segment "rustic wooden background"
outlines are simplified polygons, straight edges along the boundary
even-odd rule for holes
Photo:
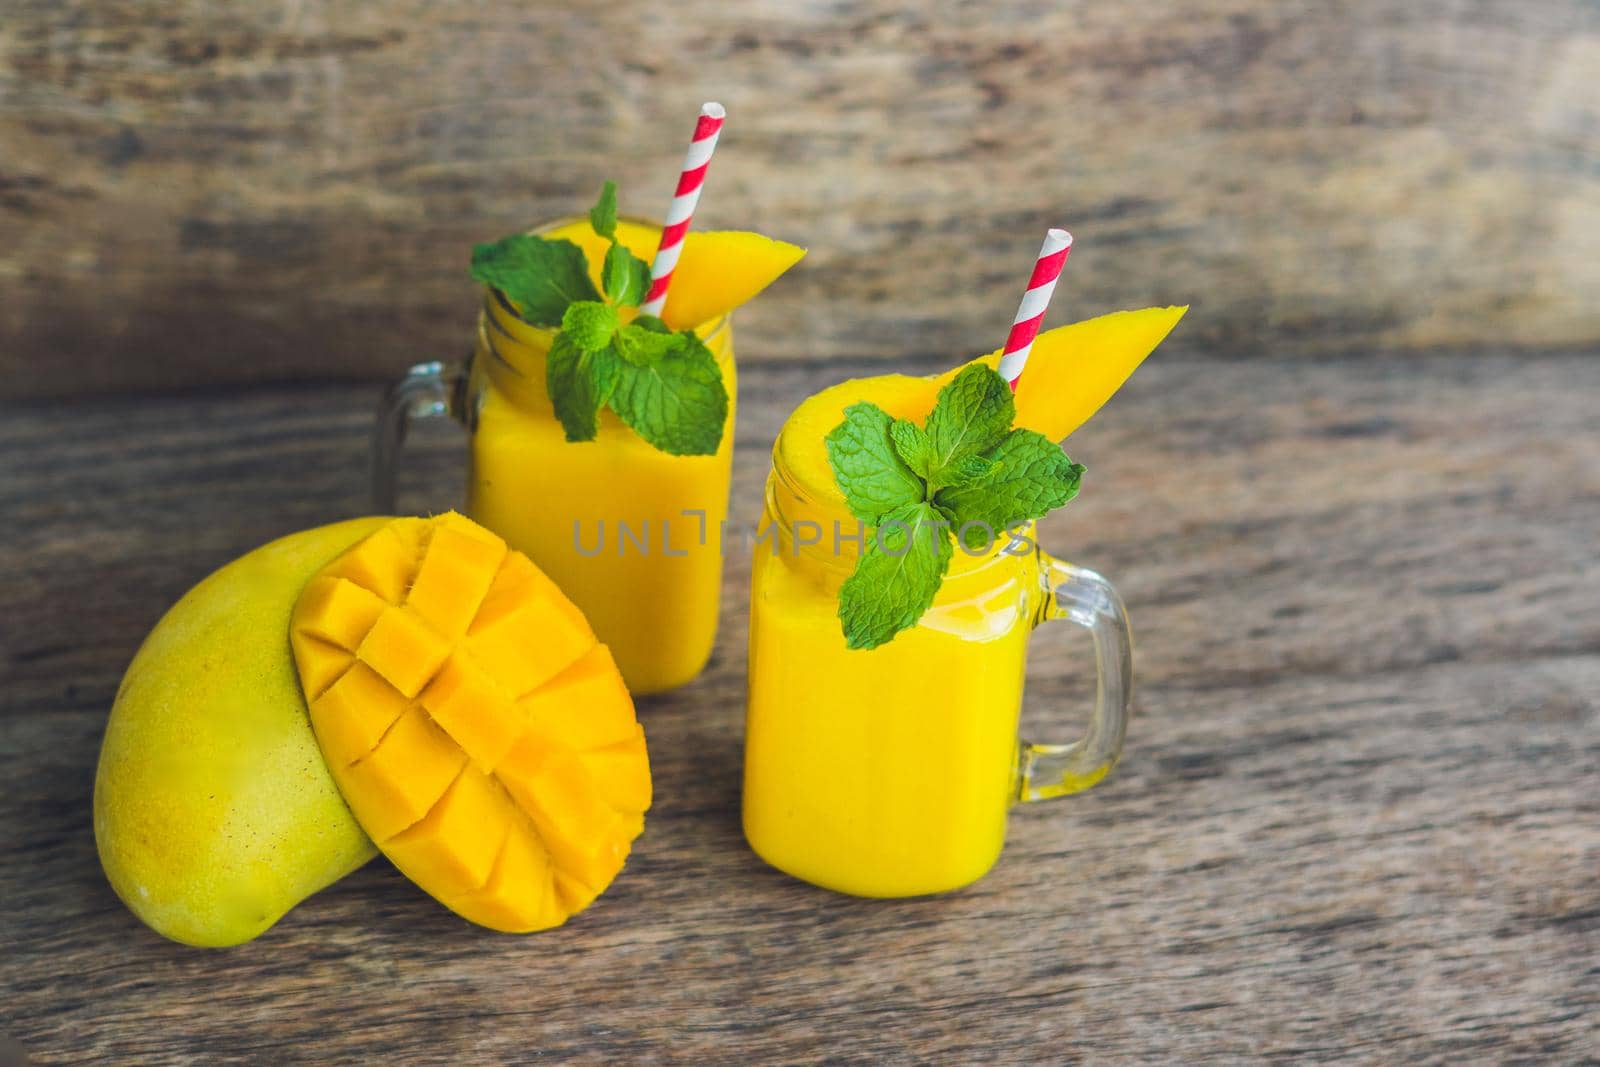
[[[744,361],[841,356],[948,358],[997,346],[1042,228],[1065,223],[1080,239],[1053,321],[1144,303],[1195,302],[1179,343],[1210,354],[1281,355],[1459,346],[1572,347],[1600,339],[1600,10],[1591,0],[1194,0],[1172,4],[793,0],[606,3],[236,0],[177,5],[155,0],[7,0],[0,29],[0,396],[249,381],[388,377],[410,362],[462,352],[475,300],[462,269],[469,242],[584,206],[605,176],[621,180],[627,210],[661,212],[698,103],[721,98],[731,117],[700,217],[706,227],[759,227],[812,247],[804,267],[752,310]]]

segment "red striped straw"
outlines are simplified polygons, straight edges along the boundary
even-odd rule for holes
[[[682,250],[682,244],[701,193],[707,169],[726,116],[725,108],[717,102],[703,104],[683,165],[674,198],[669,208],[657,251],[651,266],[651,286],[640,308],[640,313],[661,316],[672,275]]]
[[[1023,296],[1006,341],[998,367],[999,372],[1015,391],[1019,379],[1072,245],[1072,235],[1063,229],[1049,229],[1040,250],[1026,290]]]

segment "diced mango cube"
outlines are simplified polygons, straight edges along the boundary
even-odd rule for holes
[[[522,933],[551,928],[562,925],[572,912],[556,896],[553,873],[549,855],[525,820],[518,819],[512,824],[493,873],[481,889],[448,902],[449,907],[471,920],[501,931]]]
[[[320,638],[346,651],[353,652],[388,605],[381,597],[347,579],[324,574],[312,580],[302,593],[296,611],[296,625],[301,632]]]
[[[392,686],[372,669],[359,662],[350,662],[349,668],[325,691],[310,703],[310,713],[315,730],[326,759],[335,766],[348,765],[368,755],[405,710],[406,702]]]
[[[553,613],[551,600],[533,600],[486,628],[474,628],[467,636],[465,645],[475,660],[498,679],[513,698],[525,695],[552,679],[576,661],[594,645],[595,639],[587,629],[580,631]]]
[[[496,548],[502,556],[508,551],[505,541],[492,531],[469,518],[452,510],[432,518],[431,523],[435,530],[450,530],[464,535]]]
[[[406,608],[391,606],[380,616],[356,651],[357,658],[368,664],[408,698],[416,696],[451,652],[450,644],[438,634],[415,612]]]
[[[575,913],[587,907],[598,895],[598,891],[565,869],[557,867],[554,874],[554,882],[556,893],[566,911]]]
[[[581,658],[546,684],[524,697],[519,703],[526,717],[538,723],[540,729],[562,737],[569,746],[581,750],[597,749],[633,738],[639,731],[632,702],[608,648],[598,644]]]
[[[621,812],[644,813],[652,803],[652,786],[645,739],[642,729],[635,726],[633,738],[609,746],[584,752],[584,760],[607,802]]]
[[[428,621],[442,635],[453,640],[465,633],[496,576],[505,553],[504,544],[488,542],[448,526],[435,531],[407,596],[406,605]]]
[[[593,633],[585,616],[556,585],[522,553],[509,553],[493,586],[480,607],[477,615],[468,632],[481,632],[497,626],[510,614],[520,611],[530,602],[545,602],[558,618],[563,620],[575,631],[593,639]]]
[[[428,870],[429,888],[436,896],[457,896],[482,887],[490,877],[514,815],[509,798],[492,777],[468,765],[426,816],[385,843],[384,852],[403,870]]]
[[[308,702],[313,702],[344,674],[352,661],[351,653],[311,633],[293,629],[290,635],[290,642],[303,692]]]
[[[478,666],[472,658],[458,654],[448,660],[421,694],[420,701],[431,716],[472,758],[480,770],[493,771],[524,731],[526,716],[505,693],[495,678]]]
[[[417,569],[428,528],[425,520],[411,518],[397,520],[382,528],[334,561],[323,573],[344,578],[374,593],[388,604],[399,604]]]
[[[417,705],[410,705],[371,753],[345,768],[332,767],[336,782],[363,828],[380,848],[392,837],[424,817],[439,799],[468,762],[465,754]]]

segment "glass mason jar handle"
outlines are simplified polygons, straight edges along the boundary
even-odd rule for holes
[[[1109,773],[1121,755],[1132,698],[1131,632],[1121,597],[1107,580],[1095,572],[1052,558],[1040,551],[1041,579],[1045,586],[1045,601],[1040,621],[1067,620],[1090,631],[1093,638],[1097,669],[1096,701],[1087,733],[1080,740],[1067,744],[1020,743],[1017,801],[1024,803],[1060,797],[1093,787]]]
[[[396,501],[397,461],[411,420],[449,416],[460,417],[462,390],[466,382],[465,363],[435,361],[413,365],[403,378],[387,389],[380,402],[372,446],[372,502],[375,514],[393,514]]]

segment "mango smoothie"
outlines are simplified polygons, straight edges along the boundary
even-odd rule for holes
[[[956,888],[979,879],[997,861],[1004,839],[1006,814],[1013,796],[1026,646],[1043,594],[1031,541],[997,545],[977,557],[958,551],[933,607],[915,627],[873,651],[848,650],[838,622],[838,590],[856,559],[858,526],[833,483],[822,441],[849,404],[869,399],[896,417],[920,419],[933,406],[938,383],[932,379],[891,376],[842,383],[809,399],[791,416],[776,444],[752,588],[744,814],[745,835],[756,852],[775,867],[822,886],[862,896],[906,896]]]
[[[1110,771],[1122,749],[1131,685],[1131,649],[1125,612],[1114,588],[1096,573],[1050,557],[1035,544],[1032,522],[1015,523],[987,546],[956,544],[929,608],[883,641],[848,643],[841,588],[857,569],[868,531],[850,510],[827,441],[867,401],[897,432],[922,421],[969,364],[932,379],[892,375],[844,382],[805,400],[787,420],[775,444],[752,580],[743,819],[747,841],[761,857],[780,870],[829,889],[873,898],[918,895],[959,888],[983,877],[1001,854],[1010,805],[1062,796],[1094,786]],[[1058,443],[1094,414],[1177,323],[1186,309],[1175,307],[1116,313],[1054,329],[1036,337],[1029,369],[1014,391],[1014,426]],[[1098,685],[1088,732],[1069,744],[1032,744],[1017,739],[1028,641],[1036,626],[1059,619],[1092,631]],[[972,361],[994,369],[999,352]]]
[[[721,579],[720,532],[727,513],[736,397],[736,380],[731,326],[724,315],[697,328],[719,365],[731,401],[719,449],[709,456],[675,456],[655,449],[607,409],[600,412],[597,440],[569,444],[546,392],[545,363],[553,332],[523,322],[496,292],[486,290],[467,393],[465,417],[472,435],[468,485],[468,513],[533,559],[585,613],[601,640],[610,647],[631,690],[638,695],[684,685],[704,667],[714,644]],[[569,239],[584,249],[596,280],[607,242],[595,235],[587,220],[574,220],[540,232],[544,237]],[[641,257],[649,257],[658,240],[658,226],[624,219],[618,223],[618,240]]]

